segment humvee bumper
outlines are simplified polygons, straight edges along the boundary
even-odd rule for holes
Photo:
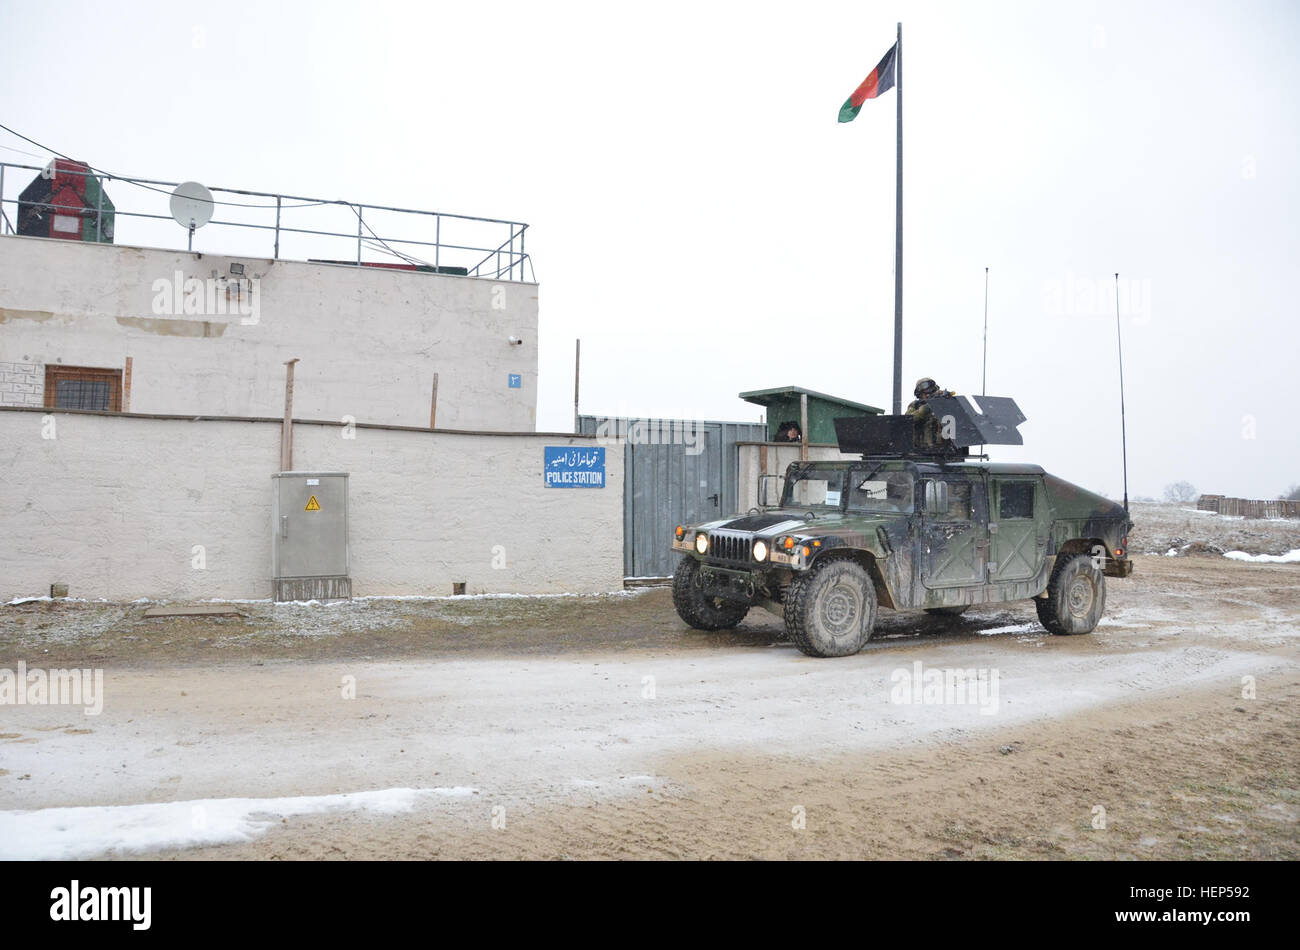
[[[1133,571],[1133,563],[1130,559],[1126,558],[1119,560],[1107,558],[1103,572],[1106,576],[1126,578],[1132,575]]]
[[[701,591],[724,600],[746,603],[752,603],[755,598],[756,589],[754,577],[751,572],[701,565],[698,576]]]

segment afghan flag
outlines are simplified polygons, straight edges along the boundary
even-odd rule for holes
[[[842,123],[852,121],[858,114],[864,102],[869,99],[873,99],[895,86],[897,43],[885,55],[862,83],[843,104],[839,112],[838,121]]]

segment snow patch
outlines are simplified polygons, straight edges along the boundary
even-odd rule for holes
[[[1033,623],[1025,623],[1021,624],[1004,626],[984,629],[976,631],[980,635],[994,635],[1010,633],[1021,633],[1039,629],[1037,624]]]
[[[1300,549],[1294,549],[1281,555],[1261,554],[1251,554],[1241,551],[1232,551],[1224,553],[1224,557],[1235,560],[1258,563],[1300,563]]]
[[[286,817],[356,810],[388,815],[408,811],[429,796],[460,797],[475,794],[475,789],[458,786],[426,789],[397,788],[330,795],[258,799],[242,798],[214,799],[114,806],[63,807],[26,811],[0,811],[0,860],[73,860],[112,851],[135,852],[171,848],[214,845],[252,840]]]

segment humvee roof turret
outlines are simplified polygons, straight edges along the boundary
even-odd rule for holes
[[[870,638],[879,606],[956,615],[975,604],[1034,599],[1040,621],[1054,635],[1092,632],[1105,609],[1105,578],[1131,575],[1126,539],[1132,526],[1125,507],[1028,464],[995,463],[969,457],[969,447],[980,444],[1021,444],[1015,426],[1025,419],[1012,400],[980,401],[979,408],[960,398],[943,400],[944,441],[933,445],[917,444],[912,416],[883,416],[835,421],[842,451],[864,453],[861,460],[793,462],[787,469],[779,503],[726,519],[676,529],[673,548],[684,555],[674,575],[673,600],[680,617],[697,629],[714,630],[736,626],[756,604],[783,616],[788,636],[805,654],[822,657],[856,654]]]

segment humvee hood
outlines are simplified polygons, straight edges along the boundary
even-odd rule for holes
[[[1043,479],[1055,517],[1060,518],[1094,518],[1125,517],[1125,510],[1122,505],[1058,477],[1046,473]]]
[[[805,520],[800,513],[777,511],[739,517],[733,520],[716,523],[714,527],[732,530],[753,531],[761,531],[788,522],[797,522],[801,523]]]
[[[703,532],[722,530],[748,532],[758,537],[770,538],[787,533],[797,536],[813,536],[840,533],[848,529],[851,522],[853,532],[859,532],[866,523],[882,523],[897,519],[897,515],[890,516],[883,513],[855,513],[848,517],[839,512],[822,512],[815,518],[807,518],[808,508],[764,511],[758,514],[740,515],[696,525],[695,530]]]
[[[754,514],[740,515],[719,519],[696,525],[695,530],[706,532],[720,529],[761,533],[776,529],[792,531],[808,523],[805,515],[807,510],[776,510]]]

